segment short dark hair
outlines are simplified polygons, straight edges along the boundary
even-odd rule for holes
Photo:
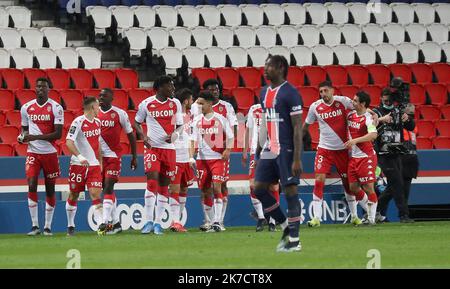
[[[209,102],[214,102],[215,100],[215,98],[211,92],[204,90],[202,91],[200,91],[200,92],[197,99],[200,98],[202,98]]]
[[[162,85],[169,83],[173,81],[173,79],[172,77],[167,75],[165,75],[158,77],[154,82],[153,87],[157,92]]]
[[[390,88],[386,87],[384,88],[383,89],[381,93],[381,97],[382,96],[386,95],[391,96],[391,92]]]
[[[371,98],[370,100],[370,95],[364,91],[358,91],[356,94],[356,95],[358,98],[360,103],[364,103],[366,108],[368,108],[370,106]]]
[[[50,82],[48,78],[42,77],[40,77],[36,79],[36,84],[39,82],[46,82],[48,86],[50,86]]]
[[[203,89],[206,89],[208,86],[215,85],[219,86],[219,81],[217,79],[213,79],[214,78],[210,79],[206,79],[208,80],[204,81],[203,86],[202,84]]]
[[[287,60],[284,56],[280,55],[271,55],[267,58],[269,59],[279,68],[283,68],[283,78],[286,79],[288,74],[289,64]]]
[[[193,91],[187,88],[184,88],[176,92],[176,96],[175,97],[182,103],[186,100],[193,95]]]
[[[332,83],[332,82],[327,80],[322,82],[319,84],[319,89],[323,87],[328,87],[333,88]]]
[[[93,103],[98,101],[96,97],[92,96],[88,96],[83,99],[83,106],[84,110],[86,108]]]
[[[112,95],[113,95],[113,90],[109,88],[104,88],[100,89],[103,90]]]

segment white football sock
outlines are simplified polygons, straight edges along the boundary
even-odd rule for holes
[[[364,194],[364,196],[362,200],[358,201],[358,203],[362,208],[366,213],[368,210],[368,205],[367,207],[368,199],[367,194]]]
[[[50,204],[46,203],[45,212],[45,224],[44,228],[46,228],[51,229],[52,221],[54,213],[54,206],[53,208]]]
[[[368,218],[371,223],[375,223],[375,219],[377,206],[377,202],[373,203],[375,202],[368,201]]]
[[[313,194],[313,212],[314,218],[316,218],[320,220],[322,220],[322,216],[323,200],[322,198],[318,198],[317,196]]]
[[[114,204],[111,199],[104,199],[103,202],[103,223],[105,223],[105,224],[109,223],[112,219],[111,217],[114,206]]]
[[[223,204],[223,200],[219,198],[215,198],[214,201],[214,223],[215,223],[219,222],[220,224],[222,214]]]
[[[38,203],[34,201],[29,198],[28,199],[28,205],[33,227],[35,226],[39,227],[38,218]]]
[[[183,215],[184,210],[186,206],[186,203],[187,197],[179,197],[180,211],[180,217],[182,213]]]
[[[264,214],[262,204],[259,200],[255,198],[251,198],[252,203],[255,210],[257,214],[259,220],[260,219],[264,219]]]
[[[154,220],[154,212],[156,201],[156,196],[154,193],[147,190],[145,192],[145,217],[147,222],[149,221],[153,222]]]
[[[220,221],[221,224],[223,224],[227,208],[228,203],[228,199],[227,197],[223,197],[222,201],[223,203],[221,214]]]
[[[169,202],[171,210],[172,216],[172,220],[177,223],[180,221],[180,204],[176,199],[171,197],[169,200]]]
[[[350,215],[351,213],[352,218],[356,218],[357,216],[357,208],[356,197],[353,195],[352,195],[345,193],[345,195],[350,211]]]
[[[100,225],[102,223],[103,219],[103,205],[101,202],[100,204],[94,205],[94,218],[97,224]]]
[[[166,197],[160,194],[158,194],[157,199],[156,210],[155,219],[155,223],[161,224],[161,219],[163,215],[165,208],[165,204],[168,204],[169,199]]]
[[[75,227],[75,226],[74,222],[77,209],[77,206],[71,206],[67,201],[66,204],[66,212],[68,223],[68,227]]]

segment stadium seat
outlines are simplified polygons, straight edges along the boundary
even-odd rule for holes
[[[433,144],[436,150],[437,149],[450,149],[450,137],[446,137],[440,136],[433,139]]]
[[[79,55],[77,51],[74,48],[70,47],[65,47],[67,48],[62,48],[55,51],[61,65],[60,67],[64,69],[77,68],[79,67]]]
[[[13,27],[18,28],[29,28],[31,25],[31,12],[28,8],[20,6],[10,6],[5,8],[6,12],[8,12],[8,13],[11,18],[13,23]]]
[[[83,109],[83,93],[79,90],[69,89],[67,90],[60,90],[60,94],[62,99],[64,102],[66,110],[74,112],[77,112]]]
[[[217,27],[212,30],[213,36],[216,42],[218,47],[225,49],[233,46],[234,40],[234,33],[232,29],[227,27]]]
[[[263,47],[255,46],[247,49],[247,52],[250,57],[251,60],[254,67],[262,67],[264,66],[268,56],[269,56],[269,51]]]
[[[218,77],[222,83],[223,90],[226,91],[230,91],[235,88],[239,86],[239,74],[235,69],[231,68],[217,68],[216,71]],[[226,93],[224,92],[224,94],[228,94]]]
[[[76,117],[74,113],[71,111],[65,110],[64,113],[64,128],[69,128],[71,125],[73,121]]]
[[[225,50],[218,47],[211,47],[204,50],[207,58],[209,62],[209,67],[214,68],[218,68],[227,66],[226,65],[226,54]]]
[[[410,83],[412,82],[412,72],[409,66],[405,64],[391,64],[387,66],[389,69],[391,73],[392,77],[401,77],[405,82]]]
[[[290,64],[291,54],[290,55],[290,50],[287,48],[286,47],[277,45],[277,46],[270,47],[268,50],[269,55],[281,55],[285,57],[288,63],[289,64]]]
[[[98,97],[101,91],[101,89],[85,89],[83,90],[82,91],[83,97],[91,96]]]
[[[0,143],[0,156],[4,157],[13,156],[14,156],[14,149],[12,145],[4,143]]]
[[[319,44],[320,42],[320,31],[316,26],[312,25],[303,25],[299,27],[298,32],[300,36],[300,44],[306,46],[311,47],[311,48]]]
[[[398,56],[398,52],[397,47],[387,43],[385,43],[378,45],[374,46],[374,47],[379,58],[379,63],[384,64],[392,64],[397,63]],[[417,51],[417,57],[416,57],[418,60],[418,53]],[[408,46],[404,49],[407,50]]]
[[[208,28],[199,26],[201,27],[196,27],[191,30],[191,32],[195,42],[195,46],[201,49],[204,49],[212,46],[213,42],[213,35],[212,31]]]
[[[450,120],[450,105],[445,105],[440,107],[441,112],[444,119]]]
[[[173,41],[175,47],[182,50],[183,49],[187,47],[191,46],[191,41],[192,35],[189,29],[182,27],[176,27],[169,30],[169,34]]]
[[[238,105],[238,109],[237,113],[242,113],[244,116],[247,115],[249,109],[254,103],[254,91],[251,89],[242,87],[238,87],[231,90],[231,93],[235,98]]]
[[[419,48],[417,45],[410,43],[402,43],[398,45],[397,44],[397,49],[400,54],[402,59],[402,63],[407,63],[407,64],[411,63],[415,63],[419,62]]]
[[[25,47],[31,50],[35,49],[42,48],[44,43],[44,35],[39,29],[35,28],[23,28],[25,29],[20,29],[20,34],[24,43],[25,43]]]
[[[136,71],[135,71],[131,69],[121,68],[115,70],[115,74],[120,85],[120,88],[124,89],[128,89],[137,88],[139,87],[138,75]]]
[[[447,63],[435,63],[430,65],[434,74],[436,78],[439,83],[450,83],[450,65]]]
[[[436,132],[434,123],[433,121],[419,120],[416,122],[416,126],[418,130],[417,135],[418,136],[422,137],[426,137],[431,138],[436,136]]]
[[[373,14],[375,17],[376,23],[382,25],[393,22],[392,19],[392,9],[388,4],[384,3],[379,3],[379,6],[377,6],[377,13],[373,13]],[[379,11],[378,13],[378,9],[380,9]]]
[[[432,41],[438,44],[443,44],[449,41],[449,29],[447,25],[436,23],[432,23],[434,24],[431,24],[426,27]]]
[[[447,25],[449,25],[450,23],[449,14],[450,16],[450,5],[447,3],[437,3],[433,4],[433,8],[434,7],[438,17],[440,21],[440,23]]]
[[[207,80],[209,79],[213,79],[217,78],[217,74],[216,71],[210,68],[197,68],[192,70],[192,75],[193,77],[198,79],[200,86]]]
[[[144,49],[147,49],[148,43],[148,35],[153,49],[160,49],[168,45],[169,40],[169,36],[166,30],[159,28],[151,29],[146,31],[141,28],[132,27],[124,31],[123,35],[123,39],[125,46],[129,48],[128,54],[130,58],[135,57],[139,58],[143,56]],[[163,35],[166,36],[164,40],[157,38],[156,36],[158,31],[162,31]],[[160,39],[163,43],[158,42]]]
[[[16,99],[17,99],[20,105],[21,106],[30,101],[36,99],[36,94],[34,89],[18,89],[14,91]]]
[[[114,89],[113,92],[113,105],[118,107],[121,109],[126,110],[124,111],[128,110],[129,104],[129,99],[128,95],[126,91],[122,89]]]
[[[111,6],[109,8],[112,14],[115,29],[118,36],[122,37],[123,32],[127,29],[133,27],[134,21],[134,12],[129,7],[125,6]]]
[[[6,123],[6,117],[5,112],[4,114],[1,110],[0,112],[0,127],[3,127]]]
[[[383,38],[384,32],[383,28],[379,25],[371,23],[372,24],[367,24],[362,27],[362,31],[368,44],[375,46],[382,44],[384,39]]]
[[[282,45],[286,47],[291,48],[298,45],[299,43],[299,33],[297,29],[293,26],[289,25],[282,25],[277,28],[277,34],[279,35],[281,42]]]
[[[261,83],[261,75],[260,70],[254,67],[240,67],[242,68],[238,68],[238,70],[239,74],[243,81],[245,87],[252,89],[260,88],[262,84]]]
[[[413,73],[415,80],[415,82],[419,84],[423,84],[432,83],[432,69],[429,65],[425,64],[418,63],[414,63],[409,65]]]
[[[311,23],[314,25],[323,25],[327,23],[328,21],[328,9],[324,6],[322,4],[316,3],[310,3],[307,7],[306,5],[306,10],[310,16],[311,18]]]
[[[152,95],[148,90],[144,89],[129,89],[128,92],[129,97],[134,105],[134,109],[136,109],[137,110],[140,103],[144,100]]]
[[[9,15],[7,11],[2,7],[0,7],[0,28],[7,28],[9,25]]]
[[[312,49],[306,46],[295,46],[290,48],[290,52],[292,55],[295,61],[295,65],[300,66],[311,66],[313,63],[313,54]]]
[[[255,28],[256,35],[259,41],[259,45],[268,49],[276,45],[277,36],[277,32],[276,31],[273,27],[267,26],[261,26],[257,28]]]
[[[316,66],[306,66],[301,68],[305,71],[306,78],[308,81],[307,83],[311,86],[317,86],[322,82],[326,80],[326,72],[323,68]]]
[[[329,81],[330,79],[334,86],[348,85],[348,75],[346,69],[342,66],[334,65],[330,65],[332,66],[327,66],[323,67],[327,73]]]
[[[199,26],[200,19],[200,15],[199,10],[192,6],[182,5],[184,6],[177,6],[176,9],[183,22],[183,27],[192,28]]]
[[[344,40],[344,43],[350,46],[355,46],[361,43],[362,41],[362,30],[360,26],[353,24],[344,24],[344,25],[340,27],[341,32]]]
[[[438,107],[426,105],[425,105],[418,107],[415,109],[419,111],[415,113],[417,114],[418,112],[422,118],[422,119],[427,120],[431,120],[431,121],[440,119],[441,111]]]
[[[0,89],[0,110],[6,112],[6,111],[10,111],[15,109],[15,101],[13,92],[10,90]]]
[[[161,27],[165,27],[170,28],[175,27],[177,26],[178,18],[178,14],[174,7],[168,6],[156,6],[154,8],[156,12],[157,18],[158,16],[161,22]]]
[[[313,124],[309,125],[309,134],[310,132],[313,148],[314,149],[316,149],[317,145],[319,142],[319,138],[320,134],[319,131],[319,127],[318,122],[314,122]]]
[[[424,25],[426,25],[431,24],[435,22],[435,10],[430,4],[422,3],[417,3],[414,5],[412,5],[416,14],[418,18],[418,22]]]
[[[438,129],[439,136],[446,137],[450,137],[450,120],[437,120],[435,124],[437,131]]]
[[[386,36],[389,44],[396,45],[405,42],[406,31],[404,27],[401,25],[397,23],[390,23],[383,26],[383,29]]]
[[[412,23],[410,24],[405,26],[405,29],[409,38],[411,43],[415,44],[419,44],[426,41],[427,39],[427,30],[425,26],[421,24],[417,23]]]
[[[328,11],[330,14],[332,19],[332,23],[341,25],[349,22],[349,9],[345,4],[341,3],[333,2],[335,3],[326,3],[325,6],[327,7]]]
[[[69,72],[63,69],[45,69],[46,73],[51,83],[51,88],[56,89],[68,89],[70,86],[70,77]]]
[[[355,24],[360,25],[364,25],[369,23],[371,15],[370,11],[368,11],[366,3],[356,3],[350,2],[346,4],[349,8],[350,14],[351,14]]]
[[[433,83],[429,83],[424,85],[426,92],[430,98],[433,105],[443,105],[447,104],[448,96],[447,89],[445,85]]]
[[[381,96],[381,92],[382,90],[380,86],[374,85],[368,85],[360,88],[362,90],[369,94],[371,98],[370,106],[373,107],[377,107],[380,103]]]
[[[326,65],[332,65],[334,62],[334,55],[333,50],[329,47],[325,45],[320,44],[313,47],[312,48],[313,55],[314,55],[317,61],[317,65],[323,66]]]
[[[244,26],[242,26],[235,29],[234,32],[238,40],[239,44],[240,47],[247,48],[255,46],[256,42],[256,33],[254,29],[250,27]]]
[[[130,146],[128,142],[121,142],[120,144],[121,146],[123,156],[124,155],[130,154]]]
[[[131,123],[134,123],[136,114],[138,112],[135,110],[128,110],[126,111],[129,119]]]
[[[290,66],[288,69],[287,81],[293,85],[294,86],[304,86],[304,82],[305,74],[303,70],[300,67],[296,66]]]
[[[263,25],[264,17],[264,11],[258,6],[253,4],[250,4],[246,5],[241,5],[241,10],[245,17],[247,21],[247,25],[254,27],[258,27],[262,25]]]
[[[392,9],[395,14],[397,18],[397,22],[402,25],[404,25],[415,22],[414,21],[414,15],[415,17],[413,5],[412,7],[409,3],[398,3],[392,5]]]
[[[92,73],[88,70],[84,69],[70,69],[66,71],[68,71],[74,87],[76,89],[89,89],[93,87],[93,77]]]
[[[231,27],[237,27],[241,25],[242,23],[242,12],[241,8],[236,6],[237,5],[225,5],[219,8],[220,14],[224,17],[225,21],[225,25]],[[216,15],[216,13],[214,12],[210,12],[211,14]],[[219,16],[216,21],[221,19],[220,18],[220,16]],[[205,27],[206,25],[206,19],[205,21]]]
[[[231,62],[231,66],[236,68],[241,67],[246,67],[248,64],[248,56],[247,52],[244,48],[238,47],[231,47],[226,49],[226,52]]]
[[[21,116],[20,111],[15,110],[13,111],[8,111],[5,113],[7,122],[9,126],[10,125],[19,128],[21,127]]]
[[[419,54],[420,52],[419,57],[423,54],[423,59],[425,63],[436,63],[441,61],[442,59],[442,49],[440,45],[434,42],[426,41],[428,42],[421,43],[418,48],[420,49]]]
[[[319,92],[317,88],[313,87],[297,87],[298,91],[302,98],[304,107],[309,108],[311,104],[318,100],[319,98]]]
[[[143,28],[151,28],[155,26],[156,14],[155,10],[151,9],[153,8],[149,6],[133,6],[135,7],[130,7],[133,11],[138,23],[138,27]]]
[[[294,25],[301,25],[305,24],[306,20],[306,9],[305,7],[298,3],[285,3],[280,6],[283,8],[289,19],[289,24]]]
[[[33,68],[25,68],[27,69],[23,69],[22,71],[25,77],[25,87],[32,89],[35,89],[36,81],[39,78],[46,78],[47,75],[46,74],[44,70]]]
[[[2,128],[0,131],[0,138],[4,144],[13,144],[17,142],[17,138],[20,132],[18,128],[14,126],[6,125],[2,127]]]
[[[346,69],[346,70],[351,81],[351,84],[355,86],[363,86],[368,84],[369,78],[369,72],[367,68],[363,66],[357,65],[351,65],[343,67]]]
[[[19,89],[24,88],[24,76],[22,71],[18,69],[1,69],[0,72],[1,75],[6,88],[9,89]]]
[[[34,49],[33,54],[37,62],[40,69],[45,69],[56,68],[57,66],[57,56],[54,50],[50,48],[42,48],[38,49]]]
[[[136,142],[136,146],[137,154],[142,155],[143,155],[144,151],[144,144],[142,140],[137,140]]]
[[[355,86],[340,86],[339,89],[339,95],[347,96],[348,97],[352,99],[353,99],[353,97],[359,90],[359,88]],[[335,94],[337,95],[336,88],[335,90]]]
[[[78,53],[81,60],[82,61],[81,66],[86,69],[96,69],[101,68],[101,51],[93,47],[80,47],[75,49]]]
[[[341,44],[334,47],[332,47],[334,53],[337,59],[339,65],[351,65],[355,64],[355,53],[354,49],[350,46],[345,44]]]
[[[43,33],[45,38],[44,38],[49,48],[55,50],[63,48],[67,46],[67,32],[63,29],[56,27],[44,27],[40,29]]]
[[[101,6],[91,6],[86,9],[86,15],[92,19],[92,21],[94,28],[94,35],[99,35],[103,36],[107,34],[107,30],[105,30],[110,28],[112,24],[112,12],[108,8]]]
[[[7,68],[11,67],[10,66],[10,54],[8,50],[1,48],[0,49],[0,69]]]
[[[355,51],[358,60],[357,63],[362,65],[366,65],[375,64],[376,62],[376,51],[374,47],[370,45],[365,43],[361,43],[353,47]]]
[[[410,87],[410,102],[415,105],[420,105],[418,106],[425,104],[426,100],[426,96],[424,87],[421,85],[415,84],[411,84]]]
[[[377,85],[383,86],[388,86],[390,82],[390,72],[388,68],[386,66],[382,65],[369,65],[365,67],[369,70],[369,71],[371,79],[371,83]]]
[[[163,49],[159,52],[161,53],[161,57],[164,59],[165,67],[166,74],[171,74],[175,75],[176,74],[176,70],[182,67],[183,61],[183,54],[180,49],[172,47],[168,47]]]
[[[200,68],[205,66],[205,55],[204,50],[197,47],[195,47],[191,46],[186,48],[182,50],[183,56],[187,62],[188,68],[192,69],[195,68]]]
[[[113,71],[112,70],[102,69],[92,69],[90,70],[93,75],[98,88],[114,88],[115,86],[115,75]]]
[[[431,139],[427,137],[417,137],[416,140],[416,145],[418,150],[433,149],[433,143],[432,139]]]
[[[211,28],[215,27],[220,26],[221,18],[221,12],[217,7],[213,6],[204,5],[203,7],[198,8],[200,13],[200,15],[204,22],[204,26]],[[228,14],[224,15],[227,26],[236,26],[240,25],[241,21],[241,14],[239,9],[239,14],[234,15],[232,14]],[[231,25],[235,23],[232,23],[233,19],[238,19],[239,24],[233,25]],[[224,9],[227,11],[230,9]],[[229,20],[230,22],[229,24],[228,22]]]
[[[341,29],[339,28],[335,25],[329,24],[327,24],[320,27],[319,30],[324,40],[324,44],[328,46],[335,46],[340,44],[341,42],[342,35],[341,33]]]
[[[285,11],[280,5],[276,4],[266,4],[261,6],[265,15],[267,16],[269,25],[276,26],[283,25],[285,22]]]
[[[444,51],[444,55],[448,58],[446,59],[450,59],[450,42],[445,42],[447,43],[442,44],[442,50]]]
[[[27,156],[27,152],[28,146],[27,144],[23,144],[17,143],[13,145],[15,153],[18,156],[23,156],[23,157]]]
[[[9,50],[21,47],[21,36],[18,30],[17,30],[13,28],[0,28],[0,39],[2,42],[4,50],[5,49]]]
[[[15,63],[14,67],[18,69],[28,68],[32,68],[33,66],[33,52],[30,50],[26,48],[18,48],[10,50],[10,54],[14,63]]]

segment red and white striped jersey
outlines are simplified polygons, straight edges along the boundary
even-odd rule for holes
[[[213,111],[221,115],[227,119],[231,127],[238,125],[238,123],[236,115],[232,105],[229,103],[225,101],[221,100],[219,100],[219,102],[214,105],[213,106]],[[192,104],[191,109],[191,113],[193,117],[194,118],[202,114],[202,112],[200,107],[196,102]]]
[[[85,115],[83,115],[76,118],[72,123],[66,139],[74,141],[75,146],[83,157],[85,157],[91,166],[99,165],[99,161],[98,158],[100,146],[101,122],[98,118],[94,118],[91,122]],[[77,156],[72,155],[71,160],[71,164],[80,165],[80,162]]]
[[[38,104],[36,98],[24,104],[21,108],[21,126],[29,126],[29,135],[42,135],[51,133],[55,131],[55,125],[64,125],[64,114],[62,106],[50,98],[42,106]],[[55,147],[55,141],[36,140],[29,142],[27,151],[38,154],[46,154],[55,153],[58,151]]]
[[[250,154],[255,154],[256,152],[257,146],[259,139],[259,135],[260,127],[262,119],[262,111],[261,104],[256,104],[252,106],[251,106],[247,115],[247,120],[246,127],[249,128],[250,135],[249,143],[250,141]]]
[[[183,130],[178,139],[174,143],[176,151],[176,162],[179,163],[188,163],[190,158],[189,153],[190,144],[191,138],[191,129],[192,121],[191,114],[189,113],[183,113]]]
[[[152,147],[164,149],[175,149],[174,143],[167,143],[165,139],[174,132],[177,126],[183,125],[182,109],[179,101],[175,98],[169,98],[162,102],[157,99],[155,95],[143,100],[139,106],[135,119],[139,123],[147,122],[147,135],[150,141]]]
[[[122,153],[122,149],[120,143],[120,138],[122,129],[124,129],[126,134],[133,132],[129,118],[126,112],[118,107],[112,106],[109,110],[105,111],[100,110],[98,116],[101,122],[101,136],[100,141],[102,153],[103,157],[121,157]]]
[[[318,120],[320,133],[318,148],[319,147],[330,150],[345,150],[344,143],[348,140],[347,131],[347,111],[353,109],[352,99],[344,96],[333,96],[334,100],[330,105],[326,104],[322,99],[318,100],[311,105],[305,122],[311,124]]]
[[[194,118],[192,125],[192,140],[196,141],[198,150],[197,160],[214,160],[222,158],[222,154],[226,147],[226,140],[234,138],[233,132],[227,120],[221,115],[217,113],[214,113],[208,118],[201,114]]]
[[[370,113],[366,112],[362,115],[358,115],[356,111],[352,111],[347,115],[348,125],[348,131],[350,139],[358,138],[364,136],[369,133],[377,132],[376,126],[374,125],[372,117]],[[352,150],[351,155],[354,158],[360,158],[369,157],[375,155],[372,142],[363,142],[352,146]]]

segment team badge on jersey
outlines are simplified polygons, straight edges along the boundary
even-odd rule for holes
[[[222,112],[223,111],[223,107],[219,107],[219,111]]]
[[[173,103],[171,101],[169,104],[170,109],[171,108],[173,107]]]
[[[52,109],[51,106],[48,106],[47,109],[49,113]]]
[[[111,113],[111,118],[115,118],[116,114],[115,113]]]
[[[76,130],[76,127],[75,126],[71,126],[69,132],[69,134],[74,134]]]
[[[336,108],[339,108],[340,106],[340,104],[338,103],[336,103]]]

